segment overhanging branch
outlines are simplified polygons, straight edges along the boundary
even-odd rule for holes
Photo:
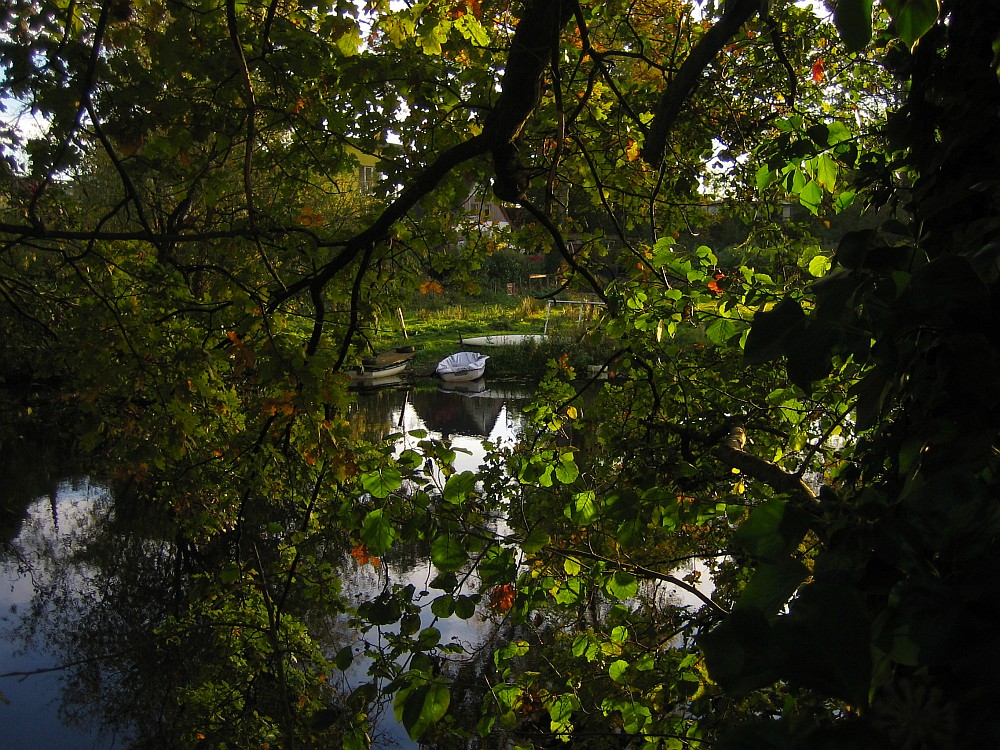
[[[655,109],[652,122],[642,150],[642,157],[653,166],[659,166],[662,161],[667,139],[683,107],[698,84],[704,71],[728,42],[750,18],[762,8],[762,0],[732,0],[723,15],[699,41],[691,51],[662,95]]]
[[[787,472],[778,465],[754,455],[744,450],[747,440],[744,426],[738,422],[733,424],[727,436],[715,449],[716,456],[727,465],[740,471],[753,479],[760,481],[779,492],[788,493],[806,500],[811,504],[818,502],[815,492],[798,476]]]

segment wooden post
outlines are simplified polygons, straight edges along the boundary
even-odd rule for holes
[[[397,310],[398,315],[401,326],[404,339],[408,339],[408,336],[405,324],[403,313],[401,307],[398,307]]]

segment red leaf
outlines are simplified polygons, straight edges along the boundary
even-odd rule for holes
[[[824,61],[822,58],[818,58],[814,63],[812,67],[812,77],[813,81],[818,83],[823,80],[825,73]]]
[[[511,609],[513,605],[516,593],[514,587],[508,583],[497,587],[491,592],[490,599],[490,607],[504,614]]]

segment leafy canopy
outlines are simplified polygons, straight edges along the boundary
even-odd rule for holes
[[[988,0],[839,0],[832,15],[790,3],[580,2],[221,2],[20,0],[7,4],[0,21],[5,118],[0,207],[0,369],[12,414],[65,403],[81,448],[115,457],[122,489],[165,513],[175,530],[172,606],[145,620],[157,645],[190,644],[190,667],[172,675],[170,744],[368,746],[369,713],[387,705],[413,738],[445,747],[474,735],[485,745],[524,747],[548,738],[667,747],[950,747],[994,740],[997,496],[997,201],[1000,10]],[[420,288],[460,288],[495,240],[471,241],[456,216],[464,200],[487,189],[510,209],[512,243],[554,254],[570,289],[587,289],[607,305],[593,336],[614,376],[593,404],[576,391],[569,359],[554,360],[518,449],[495,452],[477,476],[456,472],[452,446],[420,434],[407,452],[358,436],[343,372],[377,339],[379,321]],[[426,593],[390,583],[361,603],[342,593],[347,565],[372,566],[420,549],[439,571]],[[477,657],[444,640],[436,618],[473,618],[478,609],[493,619],[497,648]],[[454,686],[468,673],[487,676],[472,723]],[[347,676],[363,651],[366,681],[349,688]],[[329,636],[331,617],[367,639]],[[683,591],[692,606],[675,607],[663,591]],[[42,123],[33,130],[16,126],[21,109]]]

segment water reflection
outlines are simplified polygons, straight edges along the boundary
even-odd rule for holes
[[[198,571],[208,572],[217,586],[216,555],[228,553],[247,539],[222,538],[221,549],[193,548],[158,522],[147,501],[84,478],[65,480],[67,463],[57,459],[39,471],[36,451],[17,460],[3,472],[4,544],[0,561],[0,676],[0,691],[10,704],[0,704],[6,750],[44,747],[48,750],[164,748],[198,744],[187,706],[177,700],[176,688],[198,683],[206,672],[224,682],[227,662],[209,636],[218,634],[210,603],[199,602],[203,631],[173,642],[163,639],[169,624],[198,599]],[[421,429],[462,449],[455,464],[458,471],[476,470],[485,455],[483,440],[499,443],[514,439],[522,427],[521,405],[530,395],[528,389],[482,383],[469,390],[445,390],[433,385],[359,394],[351,420],[358,434],[374,439]],[[332,536],[319,542],[338,573],[349,577],[342,592],[358,601],[370,598],[389,584],[414,585],[422,628],[432,624],[441,631],[441,643],[460,642],[471,651],[489,639],[494,625],[484,618],[434,618],[428,606],[438,593],[429,587],[436,573],[421,549],[403,544],[378,568],[351,560],[349,542]],[[359,653],[364,646],[361,634],[351,631],[346,619],[302,610],[298,614],[331,655],[351,643]],[[381,718],[373,729],[377,747],[414,747],[383,701]],[[366,663],[359,659],[329,694],[348,694],[366,681]],[[264,674],[249,687],[233,687],[267,704]],[[270,522],[283,522],[282,508],[261,509]],[[366,634],[376,648],[383,645],[389,630]],[[265,563],[278,551],[260,547]]]
[[[397,451],[413,446],[421,439],[410,434],[414,432],[447,441],[456,450],[455,469],[459,471],[476,471],[486,458],[485,442],[497,445],[513,442],[522,431],[525,419],[521,408],[532,396],[531,390],[516,384],[490,383],[482,379],[476,382],[401,389],[378,389],[362,394],[358,402],[361,421],[355,423],[366,437],[379,439],[398,433]],[[440,664],[441,672],[449,675],[457,698],[461,697],[463,680],[475,679],[473,664],[479,655],[491,653],[498,624],[478,613],[466,620],[458,617],[438,618],[432,614],[430,604],[443,592],[434,590],[431,583],[438,574],[423,546],[400,544],[381,563],[379,567],[360,565],[345,583],[345,590],[358,601],[368,599],[393,586],[414,586],[414,604],[419,607],[420,628],[436,627],[441,633],[441,644],[455,643],[462,646],[462,654],[452,655],[449,662]],[[391,705],[381,705],[375,723],[373,748],[418,748],[395,720]],[[366,639],[370,649],[383,650],[398,625],[374,629],[356,642],[356,652],[363,653]],[[351,688],[365,682],[369,661],[359,658],[347,673]],[[477,580],[473,575],[455,595],[477,593]]]
[[[380,440],[394,433],[404,433],[399,446],[404,446],[411,440],[405,434],[414,431],[426,431],[430,437],[449,440],[454,447],[461,449],[456,464],[458,471],[476,470],[485,458],[484,440],[496,445],[515,439],[521,433],[525,418],[522,409],[533,393],[525,385],[501,382],[491,383],[481,379],[472,383],[371,390],[360,392],[352,422],[359,437]]]
[[[8,703],[0,707],[5,733],[5,748],[113,748],[121,746],[113,735],[102,734],[95,720],[87,716],[88,708],[81,705],[87,665],[73,654],[72,639],[84,613],[73,601],[98,601],[104,587],[83,555],[95,524],[100,524],[111,503],[106,489],[91,485],[85,478],[57,483],[48,494],[29,504],[20,518],[18,533],[5,548],[0,568],[0,636],[3,642],[0,652],[0,689]]]

